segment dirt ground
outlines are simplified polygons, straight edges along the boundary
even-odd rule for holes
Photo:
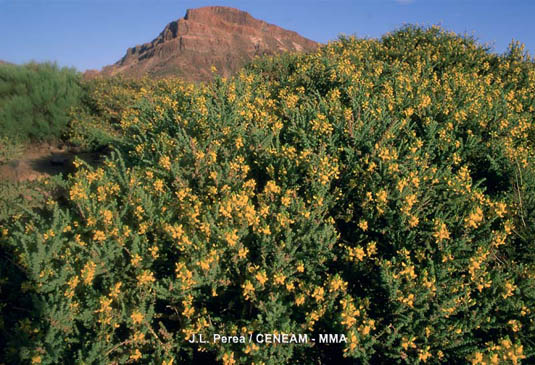
[[[77,156],[90,163],[98,161],[99,157],[96,153],[82,153],[72,148],[58,146],[44,143],[27,147],[24,151],[21,156],[4,164],[0,165],[0,180],[15,182],[30,181],[59,174],[67,174],[74,171],[73,160]]]

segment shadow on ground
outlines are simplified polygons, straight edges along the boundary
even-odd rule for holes
[[[31,146],[17,159],[8,162],[0,166],[0,180],[15,182],[31,181],[46,177],[62,174],[65,178],[69,174],[75,171],[73,163],[76,156],[91,165],[98,165],[102,160],[104,154],[99,152],[81,152],[74,149],[60,148],[46,144]]]

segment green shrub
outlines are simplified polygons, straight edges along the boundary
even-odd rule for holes
[[[16,138],[12,138],[4,136],[0,138],[0,165],[4,164],[9,161],[20,157],[23,151],[23,143]]]
[[[80,83],[80,76],[75,70],[68,68],[60,68],[54,64],[47,63],[41,64],[32,63],[21,66],[6,64],[0,64],[0,135],[6,137],[16,137],[24,139],[52,139],[60,137],[64,133],[69,120],[70,109],[79,105],[83,92]]]
[[[6,298],[22,298],[17,316],[5,316],[4,355],[10,362],[71,363],[221,363],[225,364],[342,363],[529,363],[535,361],[535,326],[534,197],[535,65],[513,46],[507,55],[493,55],[470,40],[439,30],[407,27],[378,41],[345,38],[324,47],[314,54],[267,58],[254,63],[231,80],[215,80],[211,85],[190,86],[179,82],[138,90],[135,104],[125,109],[116,124],[122,136],[114,154],[99,169],[82,165],[68,183],[69,201],[50,205],[48,214],[16,216],[3,225],[2,246],[20,269],[3,272]],[[325,333],[345,335],[347,344],[249,344],[249,336],[260,333],[307,334],[311,339]],[[243,335],[247,343],[188,343],[194,333],[209,339],[215,334]]]

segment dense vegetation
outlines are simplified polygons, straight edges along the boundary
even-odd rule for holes
[[[289,55],[258,60],[232,79],[194,86],[175,80],[123,84],[114,80],[96,81],[90,94],[93,102],[72,124],[74,137],[98,145],[98,132],[113,143],[116,151],[97,169],[82,163],[66,184],[67,198],[49,201],[44,211],[21,213],[0,224],[2,315],[0,349],[8,363],[208,363],[216,359],[222,364],[346,363],[442,363],[503,364],[535,361],[535,151],[535,64],[517,43],[504,55],[493,54],[473,41],[441,30],[408,27],[377,40],[340,39],[309,55]],[[187,343],[194,333],[204,336],[279,332],[316,336],[323,333],[345,334],[348,343],[336,344]]]
[[[3,140],[15,138],[22,141],[59,138],[64,131],[69,122],[71,109],[79,105],[83,94],[80,75],[75,70],[68,68],[59,68],[56,64],[46,63],[31,63],[23,66],[8,64],[0,64],[0,136]]]

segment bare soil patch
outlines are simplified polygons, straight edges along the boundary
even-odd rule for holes
[[[31,181],[59,174],[65,175],[74,171],[73,161],[77,156],[91,164],[99,161],[100,157],[98,153],[92,152],[80,152],[75,148],[63,146],[59,146],[47,143],[42,143],[29,146],[25,149],[22,155],[4,164],[0,165],[0,180],[5,180],[15,182]]]

